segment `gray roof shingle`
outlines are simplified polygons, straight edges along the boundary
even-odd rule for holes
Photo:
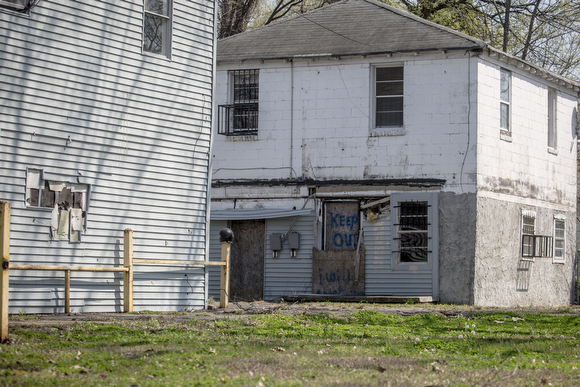
[[[252,60],[288,59],[299,57],[338,57],[434,50],[466,50],[483,48],[487,46],[485,42],[421,18],[408,12],[389,6],[374,0],[344,0],[337,3],[297,16],[220,40],[217,47],[217,62]]]

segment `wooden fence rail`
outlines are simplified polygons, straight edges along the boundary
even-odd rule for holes
[[[222,266],[220,305],[223,308],[227,307],[228,301],[227,290],[229,286],[229,247],[232,242],[222,242],[222,261],[218,262],[210,261],[180,260],[167,260],[133,259],[133,231],[129,229],[124,229],[123,262],[123,267],[83,266],[49,265],[9,265],[10,230],[10,204],[5,201],[0,201],[0,250],[2,254],[2,260],[0,282],[0,342],[5,342],[8,337],[8,312],[9,290],[9,270],[38,270],[63,271],[65,279],[65,302],[64,313],[70,313],[70,283],[71,271],[116,272],[123,272],[124,277],[123,288],[123,312],[133,312],[133,264],[159,264],[200,266],[215,265]]]

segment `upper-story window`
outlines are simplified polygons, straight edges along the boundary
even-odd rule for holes
[[[170,57],[171,33],[171,0],[144,0],[144,7],[143,40],[143,51]]]
[[[230,92],[230,104],[218,106],[218,133],[229,136],[246,135],[256,135],[258,131],[259,99],[259,70],[254,69],[250,70],[236,70],[229,73],[231,89]]]
[[[556,150],[557,142],[557,127],[556,123],[557,95],[556,90],[549,88],[548,91],[548,147]]]
[[[28,11],[28,9],[33,0],[0,0],[0,8],[3,8],[19,12],[24,12]]]
[[[375,128],[403,127],[403,118],[404,70],[402,66],[400,67],[375,67],[375,86],[374,90],[375,100]]]
[[[500,126],[503,131],[510,133],[511,131],[510,106],[511,102],[511,73],[505,69],[501,69],[500,74]]]

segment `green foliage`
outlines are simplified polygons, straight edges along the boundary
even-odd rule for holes
[[[408,316],[364,310],[346,315],[321,314],[237,316],[210,321],[193,318],[186,322],[162,322],[153,314],[143,321],[115,320],[104,323],[80,323],[53,327],[35,324],[10,329],[11,344],[0,346],[0,378],[9,386],[114,385],[165,386],[264,385],[292,386],[387,385],[395,379],[408,386],[445,385],[479,386],[485,384],[519,386],[551,384],[561,386],[575,386],[579,383],[580,321],[574,310],[567,308],[553,313],[479,312],[451,317],[436,313],[419,313]]]

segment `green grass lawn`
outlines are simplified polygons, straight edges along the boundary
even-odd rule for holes
[[[155,313],[148,315],[146,320],[132,321],[121,319],[104,323],[77,323],[54,326],[38,326],[33,318],[26,321],[27,326],[10,327],[10,343],[0,346],[0,385],[17,386],[221,386],[550,386],[580,386],[580,318],[563,310],[559,313],[471,312],[467,315],[446,316],[440,313],[418,314],[406,317],[361,309],[340,318],[329,313],[292,315],[274,314],[251,316],[237,315],[215,320],[205,320],[194,314],[185,322],[160,323]]]

